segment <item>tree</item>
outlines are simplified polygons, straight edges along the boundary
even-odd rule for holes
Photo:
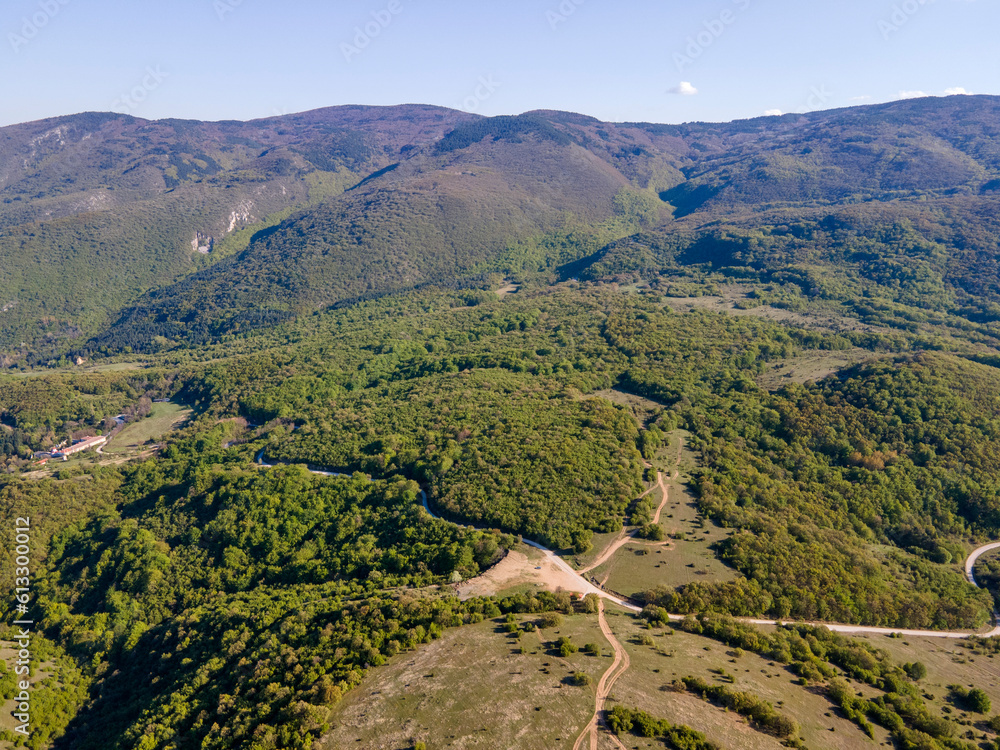
[[[577,531],[572,534],[572,545],[573,549],[576,554],[584,554],[592,548],[592,540],[593,532],[587,529]]]
[[[547,612],[542,614],[539,620],[539,626],[544,629],[558,627],[562,624],[562,618],[557,612]]]
[[[563,636],[555,643],[561,657],[565,658],[577,652],[579,648],[571,642],[570,638]]]
[[[988,695],[981,689],[975,688],[968,692],[967,700],[967,704],[971,710],[981,714],[987,714],[991,709],[991,701]]]
[[[609,727],[616,735],[620,735],[631,730],[633,726],[632,713],[629,709],[619,705],[612,708],[607,717],[607,722]]]
[[[643,538],[654,541],[662,541],[666,538],[666,534],[663,528],[659,524],[649,523],[643,526],[638,535]]]

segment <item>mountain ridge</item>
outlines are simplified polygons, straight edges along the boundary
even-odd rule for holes
[[[107,332],[120,330],[131,320],[168,322],[172,340],[189,321],[180,312],[197,306],[190,293],[249,316],[295,313],[364,296],[494,271],[505,276],[576,260],[599,249],[593,246],[654,224],[667,232],[767,212],[810,212],[818,207],[877,203],[893,214],[898,200],[943,201],[987,199],[1000,185],[1000,97],[973,96],[923,99],[721,123],[605,123],[583,114],[546,110],[491,118],[429,105],[368,106],[346,105],[247,121],[144,120],[123,115],[87,113],[0,128],[0,254],[6,268],[0,277],[0,350],[16,360],[15,342],[49,340],[51,352],[80,349],[80,339],[99,334],[83,351],[112,345]],[[553,236],[577,231],[592,237],[576,253],[562,249],[556,257],[510,261],[527,245],[551,245]],[[109,248],[115,248],[111,291],[88,296],[76,280],[106,265]],[[217,255],[197,252],[243,230],[256,235],[225,242]],[[226,323],[213,313],[204,330],[226,331]],[[232,292],[251,279],[259,281],[242,297]],[[128,335],[143,347],[152,339]],[[121,231],[138,221],[143,231]]]

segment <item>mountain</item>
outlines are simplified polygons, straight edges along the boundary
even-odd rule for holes
[[[147,290],[169,284],[246,245],[247,231],[273,223],[293,208],[337,194],[398,159],[409,150],[438,139],[471,116],[432,107],[413,106],[393,108],[344,107],[249,122],[206,123],[175,120],[153,122],[120,115],[90,113],[0,128],[0,311],[0,349],[46,337],[60,344],[107,325],[122,306]]]
[[[632,746],[656,736],[672,747],[861,747],[872,741],[930,750],[968,750],[1000,743],[1000,722],[985,719],[1000,694],[988,665],[1000,648],[992,627],[1000,588],[1000,400],[1000,204],[996,97],[953,97],[718,124],[609,123],[549,109],[492,119],[424,106],[338,108],[247,123],[150,122],[109,115],[83,115],[0,130],[0,253],[0,482],[0,543],[30,561],[29,577],[0,565],[0,589],[30,584],[29,602],[0,600],[0,621],[32,618],[31,740],[0,726],[0,745],[82,750],[473,746],[567,748],[585,741],[595,711]],[[107,444],[56,463],[53,450],[99,434]],[[18,696],[11,649],[0,661],[0,698]],[[618,679],[612,706],[587,686]]]
[[[245,123],[151,122],[115,115],[85,114],[0,130],[0,258],[0,346],[13,362],[19,342],[47,340],[49,352],[162,348],[191,335],[199,342],[354,300],[432,284],[480,286],[485,274],[521,275],[580,260],[606,244],[649,229],[670,235],[692,231],[712,221],[787,223],[803,218],[816,222],[846,206],[866,206],[864,221],[892,225],[900,218],[942,210],[973,215],[1000,193],[1000,98],[965,95],[717,124],[604,123],[582,115],[544,110],[513,117],[485,118],[433,107],[341,107]],[[973,250],[980,268],[991,248]]]

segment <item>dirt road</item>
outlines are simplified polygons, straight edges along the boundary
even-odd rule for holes
[[[598,750],[598,731],[601,726],[607,729],[603,719],[603,713],[608,696],[614,684],[630,666],[630,660],[628,654],[616,638],[609,625],[605,616],[604,600],[598,604],[598,614],[601,631],[611,646],[614,652],[614,661],[602,676],[597,688],[595,703],[595,712],[591,720],[575,742],[573,750],[581,750],[588,736],[590,737],[590,750]],[[625,750],[623,745],[618,740],[609,730],[609,735],[618,747]]]
[[[848,634],[879,634],[886,635],[898,633],[905,636],[950,639],[963,639],[971,636],[988,637],[1000,637],[1000,623],[987,632],[979,633],[967,631],[938,631],[862,626],[812,621],[784,621],[750,618],[737,618],[739,621],[754,625],[807,625],[827,628],[833,631]],[[584,578],[562,558],[552,551],[537,543],[524,539],[524,544],[542,552],[543,556],[562,573],[572,574],[564,580],[575,582],[574,586],[565,590],[574,591],[583,595],[593,593],[604,600],[611,601],[633,612],[640,612],[641,608],[623,600],[596,586]],[[987,545],[976,550],[966,563],[966,570],[970,571],[977,557],[989,549],[1000,547],[999,541],[995,546]],[[426,493],[421,490],[421,497],[424,508],[432,518],[439,518],[429,509]],[[258,458],[258,463],[265,468],[273,465],[265,462],[262,450]],[[310,470],[314,473],[325,476],[337,476],[332,472]],[[671,621],[682,621],[684,615],[669,615]]]
[[[635,529],[628,533],[623,529],[611,544],[589,565],[578,570],[578,574],[583,575],[599,567],[606,562],[623,546],[633,542],[650,546],[670,546],[670,542],[647,542],[636,539],[640,529]],[[653,523],[659,523],[660,516],[668,500],[668,492],[661,472],[657,472],[657,484],[643,495],[647,494],[658,486],[662,493],[662,500],[653,517]]]
[[[1000,542],[995,542],[979,547],[970,554],[965,563],[965,573],[968,581],[974,585],[979,586],[974,577],[974,566],[980,556],[989,551],[1000,548]]]

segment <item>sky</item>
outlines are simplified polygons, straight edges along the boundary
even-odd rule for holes
[[[245,120],[344,104],[427,103],[493,116],[547,108],[579,112],[609,121],[720,121],[890,101],[912,95],[1000,94],[1000,0],[656,0],[353,0],[4,0],[0,5],[0,126],[83,111],[115,111],[151,119]]]

